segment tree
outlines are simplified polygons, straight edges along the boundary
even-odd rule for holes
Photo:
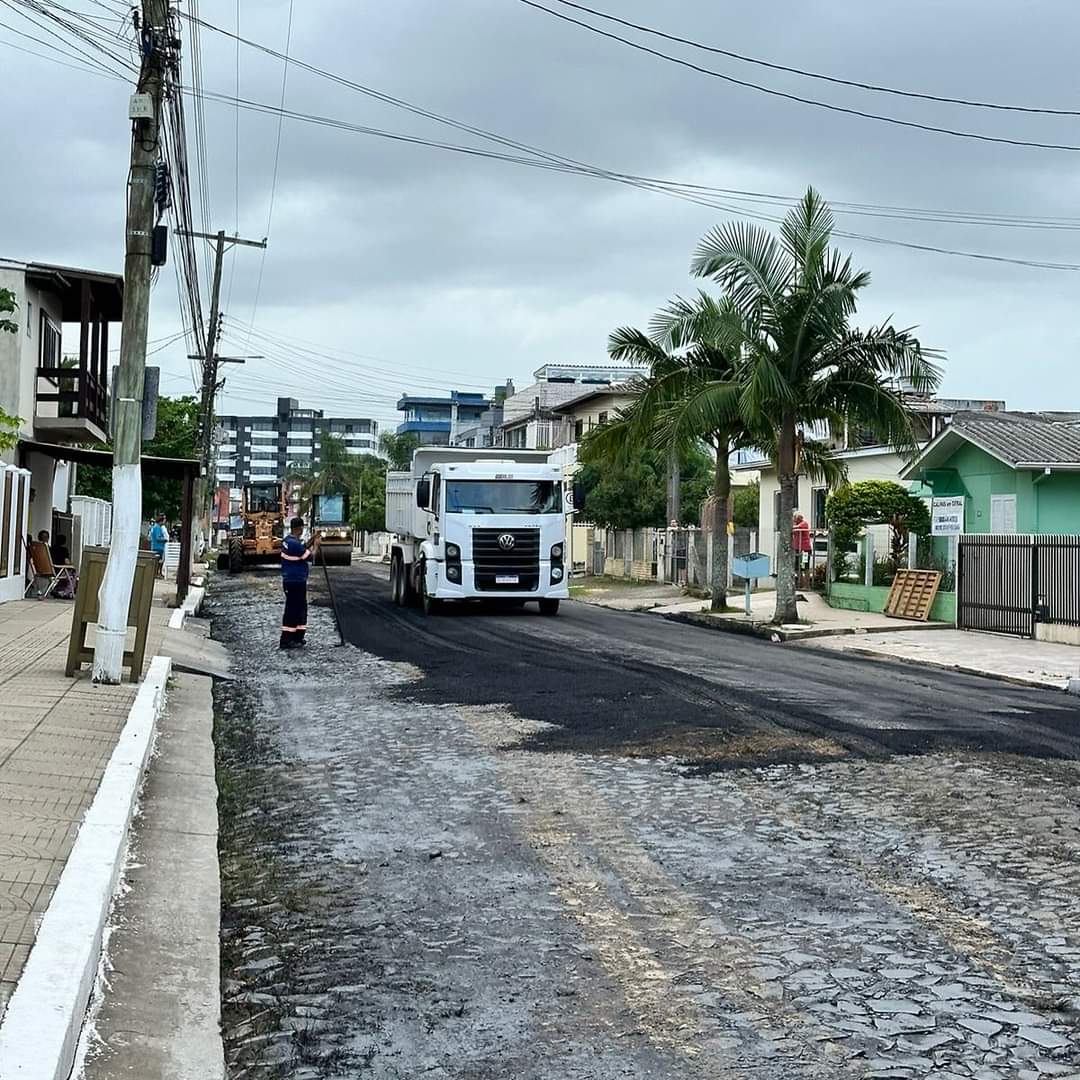
[[[733,500],[733,512],[732,517],[735,525],[739,527],[757,529],[759,525],[760,497],[760,487],[759,482],[755,480],[750,484],[736,490]]]
[[[785,217],[778,237],[742,221],[716,227],[701,242],[691,264],[692,273],[716,280],[732,302],[721,314],[716,333],[740,358],[735,395],[738,412],[750,428],[768,423],[772,430],[780,489],[780,525],[774,622],[797,622],[792,519],[795,487],[803,458],[802,431],[824,420],[838,431],[844,424],[871,431],[882,443],[913,454],[917,441],[901,389],[930,394],[941,379],[934,353],[924,350],[909,329],[899,330],[887,323],[862,331],[850,326],[860,292],[869,284],[870,273],[854,269],[850,260],[831,247],[833,214],[812,187]],[[715,395],[724,411],[731,407],[731,390],[727,387]]]
[[[411,469],[413,453],[420,445],[419,437],[415,433],[407,432],[399,434],[388,432],[384,432],[379,438],[379,450],[389,461],[392,468],[398,471],[407,471]]]
[[[198,457],[197,434],[199,403],[194,396],[170,397],[162,396],[158,399],[156,432],[154,438],[143,445],[143,455],[148,456],[191,459]],[[171,520],[179,519],[182,509],[182,488],[179,479],[147,475],[143,484],[143,517],[150,517],[162,512]],[[83,465],[77,471],[77,493],[111,501],[112,495],[112,471],[109,467]]]
[[[324,431],[321,437],[319,468],[299,463],[290,463],[289,478],[300,481],[301,513],[309,513],[312,495],[321,492],[347,492],[349,496],[351,526],[362,531],[382,531],[385,527],[385,479],[388,463],[373,454],[354,455],[349,453],[344,439]]]
[[[650,448],[645,448],[634,457],[611,458],[599,453],[591,454],[584,443],[582,452],[585,462],[575,478],[584,490],[584,517],[594,525],[613,529],[660,528],[666,526],[667,464],[665,456]],[[701,449],[680,461],[680,524],[697,525],[702,503],[709,493],[712,468],[711,458]],[[584,440],[586,445],[599,428]]]
[[[18,430],[22,423],[21,418],[9,414],[0,406],[0,451],[12,449],[18,443]],[[10,290],[0,288],[0,332],[18,333],[18,326],[15,321],[4,317],[6,313],[14,313],[17,307],[14,295]]]
[[[856,541],[867,524],[888,524],[890,528],[890,564],[894,573],[902,567],[906,559],[910,532],[920,536],[929,535],[931,526],[929,510],[922,500],[912,495],[900,484],[888,481],[863,481],[841,487],[827,498],[826,513],[838,558],[833,559],[837,574],[843,573],[843,552]]]
[[[701,292],[693,299],[675,298],[651,320],[648,335],[630,327],[619,328],[609,337],[609,353],[615,361],[633,361],[648,366],[648,374],[635,383],[636,398],[609,429],[600,429],[593,453],[631,454],[645,444],[681,457],[707,446],[711,470],[711,530],[716,540],[712,563],[711,600],[713,610],[725,610],[728,573],[726,537],[731,507],[730,453],[738,447],[769,441],[767,427],[759,422],[750,425],[738,409],[738,376],[741,359],[738,347],[732,345],[726,323],[738,314],[729,300]]]
[[[14,293],[10,290],[0,287],[0,332],[16,333],[18,329],[17,322],[5,316],[14,313],[17,309],[17,304]]]

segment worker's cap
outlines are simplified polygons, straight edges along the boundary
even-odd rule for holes
[[[290,529],[302,529],[304,526],[304,521],[302,517],[293,517],[290,521]]]

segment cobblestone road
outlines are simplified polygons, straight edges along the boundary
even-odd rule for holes
[[[219,695],[219,734],[234,820],[225,830],[228,1036],[233,1075],[501,1078],[776,1078],[877,1077],[1080,1078],[1080,767],[1074,759],[978,750],[966,734],[921,754],[858,753],[841,730],[834,742],[815,725],[784,764],[716,768],[716,747],[666,733],[612,731],[612,749],[559,749],[560,728],[504,703],[431,701],[429,673],[352,648],[336,649],[326,609],[314,609],[314,642],[303,656],[271,652],[279,600],[275,581],[256,575],[222,583],[214,598],[215,632],[235,644],[240,683]],[[447,647],[462,681],[493,660],[491,640],[503,620],[488,620],[483,648]],[[1057,739],[1070,737],[1068,717],[1046,714],[1040,699],[1035,713]],[[379,616],[346,590],[352,618]],[[1007,706],[1020,724],[1026,698],[1010,691]],[[661,706],[622,700],[629,731],[634,710]],[[405,633],[396,613],[382,624],[383,634]],[[550,685],[550,694],[572,699],[574,685]]]

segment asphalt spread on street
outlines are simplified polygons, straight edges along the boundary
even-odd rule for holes
[[[517,716],[552,726],[528,737],[526,747],[647,757],[674,756],[705,773],[735,767],[969,750],[1052,758],[1080,758],[1080,707],[1068,696],[955,673],[824,652],[676,623],[655,615],[616,611],[565,600],[559,617],[542,617],[533,605],[510,607],[493,603],[453,606],[434,616],[392,605],[385,565],[361,564],[330,571],[344,635],[349,643],[383,659],[410,664],[424,676],[396,693],[420,703],[507,707]],[[321,576],[313,579],[314,602],[330,602]]]

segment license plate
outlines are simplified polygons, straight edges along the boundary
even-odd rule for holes
[[[496,584],[514,585],[519,584],[519,575],[498,575],[495,579]]]

